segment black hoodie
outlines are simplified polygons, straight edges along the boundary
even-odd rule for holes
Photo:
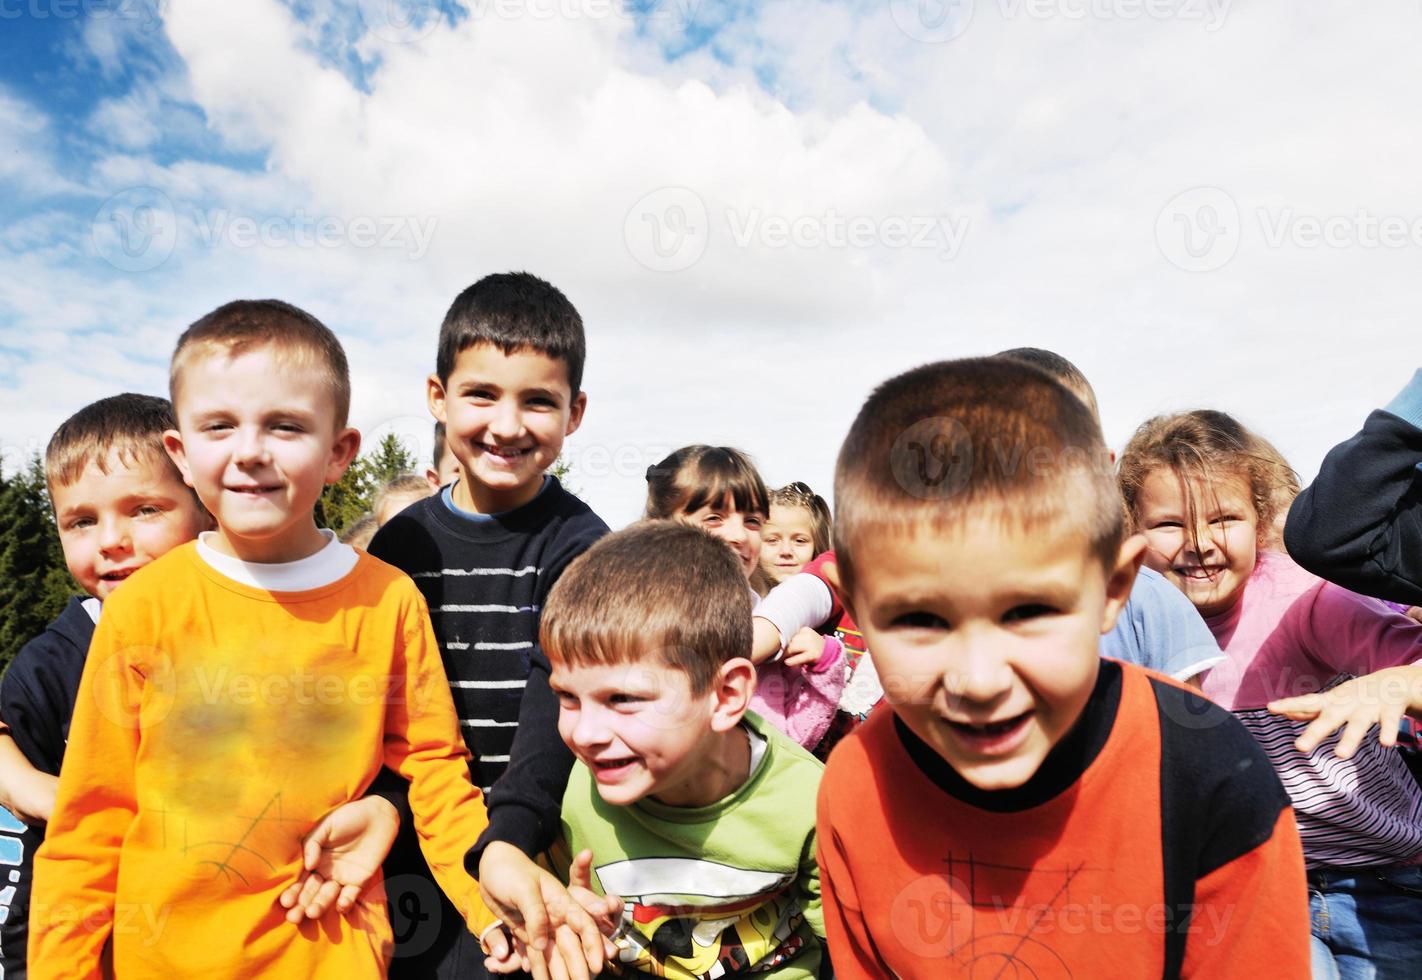
[[[83,606],[85,599],[75,596],[45,632],[24,645],[0,681],[0,715],[23,754],[39,771],[58,776],[83,669],[95,623]],[[27,974],[25,957],[33,856],[44,837],[44,827],[28,828],[0,809],[0,916],[0,961],[3,965],[5,980],[24,980]]]

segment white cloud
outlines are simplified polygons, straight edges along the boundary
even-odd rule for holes
[[[170,0],[164,26],[183,71],[162,79],[162,94],[117,93],[90,124],[118,148],[95,164],[89,184],[101,196],[146,185],[172,200],[178,243],[169,261],[142,275],[92,277],[75,262],[94,247],[44,223],[8,230],[0,260],[0,301],[16,313],[0,344],[26,350],[21,387],[0,390],[0,413],[25,436],[47,432],[77,401],[45,394],[47,384],[97,397],[148,361],[124,361],[123,342],[143,335],[144,358],[158,358],[185,322],[233,296],[278,295],[310,307],[347,337],[356,376],[355,420],[366,427],[423,415],[422,386],[442,311],[458,290],[487,272],[525,267],[559,284],[584,312],[590,339],[588,422],[569,444],[576,482],[615,523],[636,516],[645,466],[660,451],[693,441],[727,442],[753,451],[773,484],[803,478],[825,491],[841,434],[872,384],[923,360],[1035,343],[1076,359],[1098,387],[1109,435],[1118,445],[1147,414],[1202,404],[1234,411],[1280,445],[1305,475],[1422,361],[1416,268],[1422,247],[1295,245],[1300,219],[1422,217],[1422,134],[1414,124],[1422,11],[1415,4],[1139,3],[1129,0],[977,0],[961,37],[939,44],[916,41],[901,16],[915,4],[776,0],[753,8],[695,7],[700,28],[719,18],[712,46],[666,63],[682,21],[654,18],[645,31],[585,0],[567,18],[534,16],[558,4],[479,5],[456,25],[429,21],[393,43],[388,25],[360,39],[365,78],[355,83],[331,50],[352,32],[351,4],[303,22],[275,1]],[[1186,272],[1167,261],[1156,227],[1167,202],[1196,187],[1219,187],[1238,210],[1236,254],[1214,271]],[[259,173],[191,160],[159,163],[142,154],[190,96],[224,147],[266,156]],[[87,341],[124,368],[80,382],[62,366],[68,332],[103,324],[113,342]],[[352,243],[352,219],[434,228],[426,254]],[[213,213],[275,222],[269,245],[211,232]],[[348,232],[327,245],[292,245],[299,223],[337,218]],[[28,126],[12,146],[44,145],[44,125],[0,99],[0,116]],[[868,244],[846,243],[854,221]]]

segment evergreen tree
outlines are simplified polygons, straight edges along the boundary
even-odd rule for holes
[[[26,470],[4,481],[0,494],[0,526],[6,530],[0,542],[0,665],[6,666],[24,644],[41,633],[58,614],[74,590],[63,561],[46,487],[42,464],[37,455]]]
[[[416,460],[405,448],[397,435],[390,433],[383,437],[375,449],[354,461],[340,481],[326,488],[318,502],[316,515],[318,525],[330,528],[339,534],[371,511],[375,496],[384,484],[395,477],[415,471]]]
[[[366,456],[370,477],[374,481],[376,490],[398,476],[416,473],[417,461],[395,433],[387,433],[372,452]]]

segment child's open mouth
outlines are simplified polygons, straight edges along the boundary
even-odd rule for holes
[[[276,492],[281,488],[277,486],[236,486],[227,488],[229,492],[247,496],[257,497]]]
[[[588,764],[598,782],[614,781],[627,774],[637,762],[637,757],[626,757],[617,759],[590,760]]]
[[[135,569],[129,568],[127,569],[114,570],[101,574],[99,577],[101,581],[114,583],[123,581],[132,574]]]
[[[1187,579],[1206,582],[1215,580],[1224,570],[1224,566],[1187,566],[1175,568],[1176,573]]]
[[[1014,717],[986,723],[969,723],[945,720],[957,737],[969,747],[978,752],[989,754],[1006,752],[1016,747],[1027,731],[1027,725],[1034,712],[1030,710]]]
[[[522,448],[495,446],[484,444],[479,444],[481,449],[488,454],[506,460],[515,460],[527,455],[532,451],[532,447]]]

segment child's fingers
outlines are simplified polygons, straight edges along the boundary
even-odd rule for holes
[[[1351,759],[1376,722],[1375,716],[1359,713],[1349,719],[1342,735],[1334,751],[1335,756],[1341,759]]]
[[[510,957],[511,951],[511,945],[507,935],[502,928],[490,928],[482,939],[486,954],[496,960],[504,960]]]
[[[1385,747],[1391,748],[1396,746],[1402,720],[1406,713],[1407,704],[1385,702],[1381,707],[1379,714],[1379,742]]]
[[[279,896],[278,901],[282,908],[290,910],[297,906],[297,899],[300,893],[305,880],[305,875],[303,872],[303,876],[283,890]]]
[[[308,836],[303,844],[303,860],[305,868],[309,871],[314,871],[318,866],[321,856],[323,847],[328,841],[330,829],[329,819],[323,819]]]
[[[1267,709],[1272,713],[1285,716],[1295,720],[1306,720],[1316,717],[1323,709],[1325,705],[1324,699],[1320,695],[1310,694],[1271,701],[1267,705]]]
[[[1311,752],[1326,738],[1343,725],[1345,718],[1337,717],[1325,711],[1313,720],[1296,740],[1295,745],[1298,750],[1306,754]]]
[[[317,919],[323,916],[335,902],[341,890],[341,885],[334,881],[328,880],[323,883],[309,902],[305,904],[306,916],[310,919]]]
[[[337,900],[337,908],[339,912],[344,913],[353,908],[360,895],[361,887],[354,885],[346,885],[341,888],[340,894]]]
[[[591,890],[591,867],[593,859],[593,852],[589,849],[583,849],[574,859],[569,871],[569,887],[580,887]]]

